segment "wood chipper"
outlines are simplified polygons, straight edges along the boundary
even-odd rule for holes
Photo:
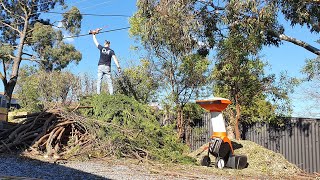
[[[247,156],[240,156],[234,155],[233,147],[231,142],[227,136],[225,121],[222,115],[222,111],[227,108],[228,105],[231,104],[231,101],[224,98],[217,97],[207,100],[197,100],[196,103],[206,110],[210,111],[211,115],[211,119],[210,120],[212,125],[212,129],[213,133],[210,140],[208,148],[208,155],[203,157],[200,163],[204,166],[209,166],[211,163],[210,154],[216,157],[215,164],[216,167],[221,169],[225,167],[236,169],[244,169],[247,165]]]

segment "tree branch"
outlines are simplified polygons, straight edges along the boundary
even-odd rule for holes
[[[15,28],[8,24],[3,21],[0,21],[0,23],[7,27],[8,27],[16,31],[21,34],[21,30],[20,32],[17,28]]]
[[[41,62],[47,62],[48,60],[41,59],[37,59],[30,57],[32,58],[21,58],[21,60],[27,60],[28,61],[40,63]]]
[[[3,67],[4,75],[0,72],[0,77],[3,82],[4,86],[5,85],[6,77],[6,68],[4,60],[2,62]]]
[[[0,71],[0,78],[3,82],[4,85],[6,81],[6,77],[4,76],[3,75]]]
[[[28,55],[26,56],[34,57],[34,55],[24,52],[23,51],[23,55]]]
[[[13,59],[15,58],[16,57],[10,54],[7,55],[7,56],[12,59]]]
[[[11,14],[14,14],[8,9],[7,8],[3,3],[3,1],[1,1],[0,5],[1,3],[1,5],[4,9],[6,11]]]
[[[11,11],[4,5],[2,0],[1,1],[0,5],[1,3],[1,5],[4,9],[6,11],[10,14],[12,14],[14,16],[18,16],[18,15],[17,15]],[[24,19],[25,21],[24,17],[19,15],[20,18]]]
[[[319,56],[320,56],[320,49],[317,48],[303,41],[301,41],[295,38],[290,37],[284,34],[280,34],[279,37],[282,40],[293,43],[294,44],[300,46],[313,53]]]
[[[24,5],[25,4],[22,4],[19,0],[18,3],[20,7],[23,11],[25,14],[25,15],[29,14],[27,12],[27,10]]]

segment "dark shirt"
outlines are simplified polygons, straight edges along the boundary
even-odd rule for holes
[[[111,66],[111,59],[113,55],[115,55],[114,51],[108,47],[104,47],[99,44],[98,47],[98,48],[100,51],[100,58],[98,64],[99,65],[104,65]]]

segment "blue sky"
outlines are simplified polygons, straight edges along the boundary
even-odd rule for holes
[[[129,0],[106,0],[102,1],[96,0],[84,0],[80,1],[72,0],[68,0],[69,4],[76,6],[80,9],[81,13],[94,14],[124,15],[132,16],[136,10],[136,5],[135,1]],[[115,52],[120,62],[122,68],[129,66],[131,61],[138,61],[136,53],[131,50],[130,49],[134,42],[129,36],[128,30],[119,30],[121,31],[116,31],[99,34],[96,36],[98,41],[101,45],[105,40],[109,40],[111,43],[111,47]],[[83,58],[77,66],[73,65],[68,68],[76,74],[81,74],[86,73],[94,77],[96,76],[97,65],[99,57],[99,53],[92,39],[92,35],[73,39],[72,42],[81,53]],[[83,16],[82,26],[80,34],[86,34],[89,30],[94,29],[101,27],[104,27],[103,31],[127,27],[129,27],[129,17],[117,17],[87,16]],[[115,66],[112,61],[113,71]]]
[[[303,75],[299,72],[304,64],[306,58],[315,58],[315,55],[302,48],[290,43],[285,42],[279,47],[267,47],[262,51],[263,59],[270,63],[271,67],[267,72],[278,74],[282,71],[286,71],[290,74],[288,75],[301,77]],[[115,14],[132,16],[136,10],[136,1],[132,0],[67,0],[68,7],[76,6],[80,9],[81,13],[98,14]],[[91,36],[84,36],[77,38],[71,39],[70,43],[74,44],[78,50],[82,53],[82,61],[77,65],[72,64],[67,68],[78,75],[87,74],[95,79],[96,76],[99,54],[97,49],[94,44]],[[121,67],[125,68],[129,66],[133,63],[135,64],[139,62],[139,54],[129,49],[130,47],[136,43],[129,36],[128,30],[120,30],[122,31],[117,31],[100,34],[97,35],[97,39],[101,44],[106,39],[111,40],[111,47],[119,58]],[[107,27],[102,30],[110,30],[120,28],[129,27],[128,17],[121,17],[83,16],[82,26],[80,34],[86,34],[89,30],[107,26]],[[286,32],[287,35],[303,40],[316,46],[316,42],[311,42],[319,38],[319,35],[311,35],[305,28],[297,27],[293,29],[289,28]],[[306,103],[300,96],[302,92],[297,92],[291,96],[295,106],[293,115],[298,116],[309,116],[304,113],[307,107],[300,102]],[[56,19],[61,19],[61,15],[53,14],[46,14],[43,16]],[[64,12],[60,8],[53,11]],[[114,63],[112,62],[114,71],[116,69]],[[312,103],[309,100],[307,103]],[[320,111],[315,109],[314,111]],[[300,91],[299,88],[296,90]]]

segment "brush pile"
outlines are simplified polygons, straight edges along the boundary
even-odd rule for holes
[[[25,119],[8,129],[0,133],[0,152],[13,152],[20,151],[25,149],[32,154],[43,154],[48,157],[58,159],[71,151],[76,147],[84,147],[92,143],[92,137],[85,127],[85,118],[79,116],[74,113],[66,112],[60,109],[54,109],[52,110],[38,113],[34,113],[26,116],[24,116]],[[14,118],[23,118],[20,115]]]
[[[26,154],[43,156],[47,159],[52,160],[73,160],[71,159],[84,160],[90,158],[112,156],[119,158],[126,157],[137,159],[144,161],[154,160],[164,162],[173,162],[192,163],[196,160],[187,156],[188,147],[179,140],[173,126],[161,126],[152,108],[147,105],[139,103],[135,99],[122,95],[115,95],[111,96],[102,94],[87,98],[82,102],[81,107],[92,107],[90,108],[78,108],[70,110],[59,108],[44,112],[27,115],[23,121],[4,131],[0,132],[0,153],[11,152],[22,152]]]

